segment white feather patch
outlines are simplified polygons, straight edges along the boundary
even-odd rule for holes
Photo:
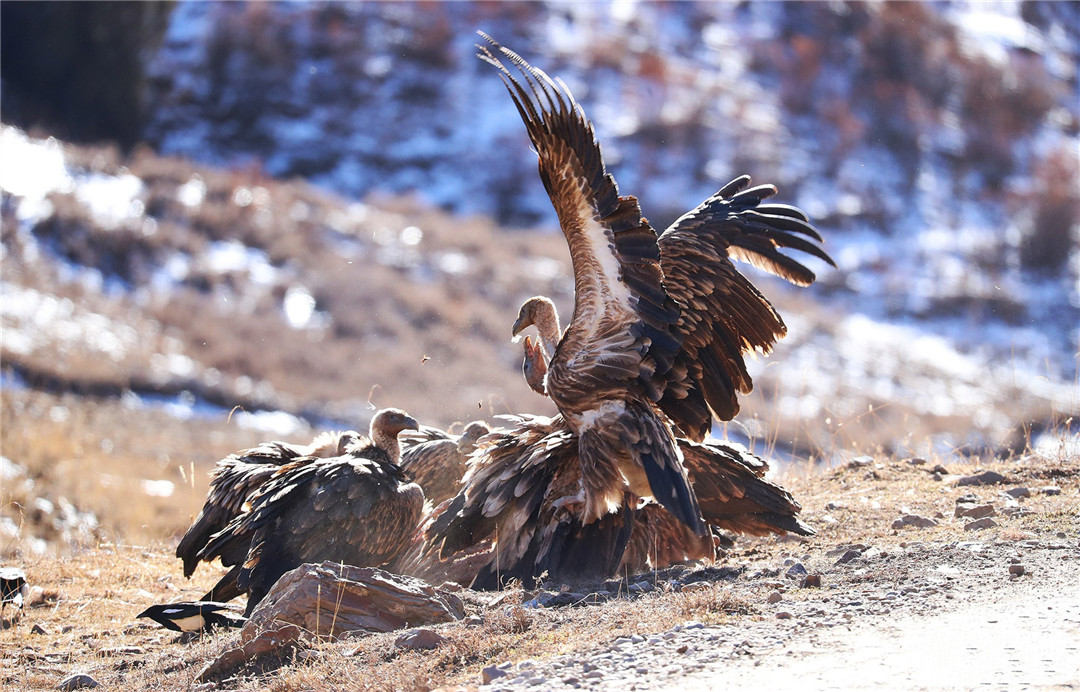
[[[608,231],[594,216],[594,211],[583,195],[580,199],[578,212],[583,221],[583,229],[592,253],[599,265],[601,273],[599,280],[601,293],[618,303],[621,311],[631,310],[631,294],[621,278],[621,268],[615,253],[612,238],[608,236]]]
[[[625,411],[625,402],[621,400],[607,400],[597,408],[586,411],[582,414],[581,421],[581,427],[584,429],[605,423],[611,417],[616,418],[620,417]]]

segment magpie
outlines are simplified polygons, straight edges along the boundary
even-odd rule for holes
[[[24,571],[16,567],[0,567],[0,614],[9,603],[21,610],[29,593],[29,588]]]
[[[227,604],[211,601],[195,601],[151,606],[138,615],[137,618],[150,618],[168,629],[180,632],[207,631],[215,627],[237,628],[242,626],[248,619],[230,609]]]

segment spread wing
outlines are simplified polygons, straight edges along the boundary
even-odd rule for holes
[[[657,400],[666,375],[680,345],[671,327],[679,316],[677,307],[664,291],[656,232],[642,216],[636,198],[619,196],[615,181],[607,171],[591,124],[563,82],[554,81],[513,52],[488,38],[492,47],[478,46],[481,58],[498,68],[524,123],[537,155],[540,176],[556,211],[571,254],[575,277],[575,311],[553,361],[549,378],[558,378],[567,397],[576,392],[595,398],[610,390],[620,392],[630,388]],[[502,63],[503,58],[516,67],[520,76],[516,76]]]
[[[242,512],[244,504],[281,466],[303,455],[305,448],[281,442],[270,442],[242,452],[228,456],[216,465],[204,505],[192,525],[181,539],[176,550],[176,556],[183,560],[184,577],[190,577],[199,563],[199,553],[213,535],[222,529]]]
[[[382,453],[374,447],[360,447],[348,454],[328,459],[303,457],[281,468],[250,501],[250,509],[216,534],[200,554],[201,560],[220,556],[224,565],[242,565],[236,577],[237,588],[249,591],[248,613],[283,573],[307,562],[335,561],[358,566],[375,566],[385,563],[406,546],[419,524],[424,495],[417,485],[408,481],[397,466],[385,459],[364,457]]]
[[[680,439],[685,464],[699,502],[703,517],[707,523],[730,531],[751,535],[784,534],[812,535],[816,532],[797,517],[802,508],[785,489],[763,478],[768,466],[763,460],[751,453],[726,444],[712,443],[703,444]]]
[[[677,301],[682,311],[676,328],[684,341],[676,374],[683,374],[692,384],[674,382],[661,402],[662,409],[683,406],[678,395],[689,388],[699,390],[718,419],[731,420],[738,412],[737,394],[751,392],[752,383],[743,354],[755,351],[768,354],[775,342],[787,332],[782,319],[764,295],[736,269],[732,259],[742,260],[803,287],[816,279],[812,271],[780,250],[789,249],[804,252],[835,266],[832,259],[817,245],[822,239],[801,210],[782,204],[762,204],[763,200],[775,194],[776,188],[768,184],[749,188],[750,176],[741,176],[677,221],[658,238],[668,294]],[[707,411],[695,422],[681,427],[688,436],[700,441],[712,425]]]
[[[580,437],[582,470],[586,477],[585,523],[592,522],[619,505],[625,487],[638,495],[654,497],[697,532],[705,531],[672,435],[653,407],[678,373],[671,373],[682,344],[674,327],[679,317],[678,305],[665,293],[657,238],[634,197],[620,197],[614,179],[606,171],[594,129],[564,83],[554,81],[516,54],[488,38],[492,49],[479,45],[480,57],[499,69],[538,155],[540,176],[556,211],[571,254],[575,283],[575,302],[572,318],[552,357],[546,379],[547,394]],[[672,403],[676,426],[686,413]],[[502,58],[517,68],[517,77],[503,64]],[[692,400],[683,395],[679,405]]]

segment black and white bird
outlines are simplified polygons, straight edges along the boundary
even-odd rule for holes
[[[173,631],[185,632],[208,631],[216,627],[238,628],[247,622],[246,618],[223,603],[208,601],[198,601],[196,602],[184,602],[151,606],[139,614],[137,618],[148,618]]]
[[[16,567],[0,567],[0,615],[9,604],[21,610],[26,599],[29,595],[29,588],[24,571]]]

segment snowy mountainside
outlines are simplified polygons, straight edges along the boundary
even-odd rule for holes
[[[152,406],[182,418],[233,419],[236,425],[280,436],[315,427],[364,427],[373,406],[399,405],[439,426],[505,412],[551,412],[550,403],[527,391],[520,374],[520,347],[507,338],[518,305],[531,294],[551,295],[568,313],[573,297],[563,239],[558,234],[498,231],[489,221],[448,216],[414,200],[386,198],[349,203],[302,183],[287,183],[141,152],[125,161],[113,151],[63,145],[6,127],[0,130],[0,155],[25,174],[0,176],[3,199],[3,280],[0,284],[0,344],[5,389],[30,387],[122,398],[132,408]],[[771,356],[750,363],[758,389],[745,399],[743,416],[716,433],[749,440],[772,456],[832,458],[869,445],[916,453],[1005,444],[1021,424],[1050,422],[1077,409],[1077,385],[1038,363],[1002,360],[991,348],[959,348],[960,342],[818,301],[826,287],[798,290],[755,276],[789,323],[790,333]]]
[[[728,431],[819,458],[873,445],[919,451],[1012,444],[1017,431],[1080,413],[1077,351],[1080,332],[1077,57],[1080,43],[1067,6],[1034,4],[613,3],[427,4],[178,3],[162,47],[150,62],[151,118],[145,145],[126,156],[109,147],[71,146],[8,127],[0,131],[0,188],[3,194],[2,354],[5,387],[41,387],[157,402],[183,415],[225,415],[231,409],[286,412],[269,427],[320,423],[363,427],[373,406],[398,405],[440,425],[493,413],[548,410],[520,381],[518,347],[507,342],[509,324],[524,297],[551,294],[568,314],[573,297],[566,254],[517,114],[493,70],[473,57],[476,28],[483,28],[567,83],[595,122],[611,172],[659,228],[742,172],[781,186],[777,199],[808,210],[840,268],[813,265],[821,279],[808,290],[792,289],[746,269],[779,306],[791,332],[773,355],[753,363],[757,389]]]
[[[824,230],[842,271],[822,274],[831,299],[879,320],[910,322],[970,349],[1049,368],[1054,377],[1075,378],[1080,325],[1080,107],[1077,77],[1080,37],[1073,24],[1076,7],[1021,3],[865,4],[783,3],[559,3],[527,4],[341,5],[180,3],[151,69],[156,87],[149,139],[163,151],[228,166],[253,166],[275,177],[297,176],[352,198],[387,192],[412,194],[452,212],[491,214],[503,225],[552,227],[555,222],[517,115],[492,69],[474,58],[475,29],[484,29],[568,84],[594,121],[610,167],[624,192],[637,195],[652,222],[661,227],[740,173],[780,186],[780,200],[798,205]]]

